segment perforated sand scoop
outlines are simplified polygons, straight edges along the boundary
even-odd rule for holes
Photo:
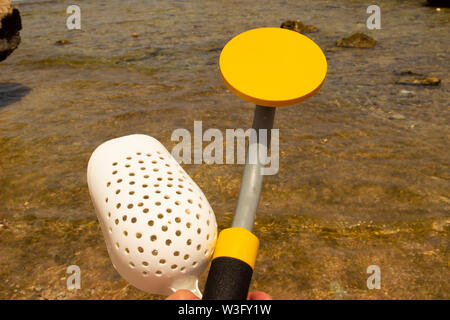
[[[215,216],[211,207],[202,191],[158,140],[146,135],[131,135],[110,140],[100,145],[93,153],[89,161],[87,177],[90,194],[98,217],[112,264],[122,277],[137,288],[149,293],[167,295],[179,289],[188,289],[199,297],[198,279],[209,262],[217,235],[217,226]]]

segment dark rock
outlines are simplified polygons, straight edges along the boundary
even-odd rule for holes
[[[305,33],[314,32],[318,30],[315,26],[311,25],[306,25],[301,22],[302,21],[297,20],[293,21],[294,20],[287,20],[281,24],[280,28],[284,28],[287,29],[301,33]]]
[[[337,41],[336,44],[338,47],[359,48],[370,48],[375,46],[377,42],[374,39],[363,33],[356,33],[351,36]]]
[[[430,6],[437,7],[450,7],[450,1],[448,0],[427,0],[427,4]]]
[[[19,10],[16,8],[12,8],[12,10],[4,15],[1,19],[0,26],[0,61],[5,60],[19,45],[21,40],[19,31],[22,29],[21,19]]]

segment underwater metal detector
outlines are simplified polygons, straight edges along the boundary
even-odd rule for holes
[[[257,148],[252,148],[250,140],[248,150],[257,150],[262,146],[267,151],[271,138],[259,140],[259,130],[267,129],[269,133],[273,124],[276,107],[287,106],[304,101],[317,93],[324,81],[327,70],[326,58],[319,46],[302,34],[290,30],[278,28],[258,28],[241,33],[229,41],[220,54],[220,69],[223,80],[229,90],[245,101],[257,104],[254,113],[253,127],[257,132]],[[218,237],[204,292],[203,299],[226,300],[246,300],[255,264],[259,241],[252,231],[260,196],[263,179],[262,170],[264,166],[261,164],[258,150],[256,163],[249,163],[249,153],[247,149],[246,159],[237,206],[231,228],[222,230]]]

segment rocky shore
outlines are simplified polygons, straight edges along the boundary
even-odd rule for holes
[[[17,48],[21,41],[20,34],[20,30],[22,29],[20,13],[16,7],[12,6],[10,0],[0,0],[0,61],[4,60]]]

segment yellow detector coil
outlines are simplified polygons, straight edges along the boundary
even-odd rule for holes
[[[222,50],[219,64],[222,77],[227,87],[235,94],[243,100],[263,106],[286,106],[301,102],[311,97],[319,90],[323,83],[327,72],[327,64],[325,56],[320,47],[307,37],[299,33],[290,30],[279,28],[258,28],[241,33],[229,41]]]

